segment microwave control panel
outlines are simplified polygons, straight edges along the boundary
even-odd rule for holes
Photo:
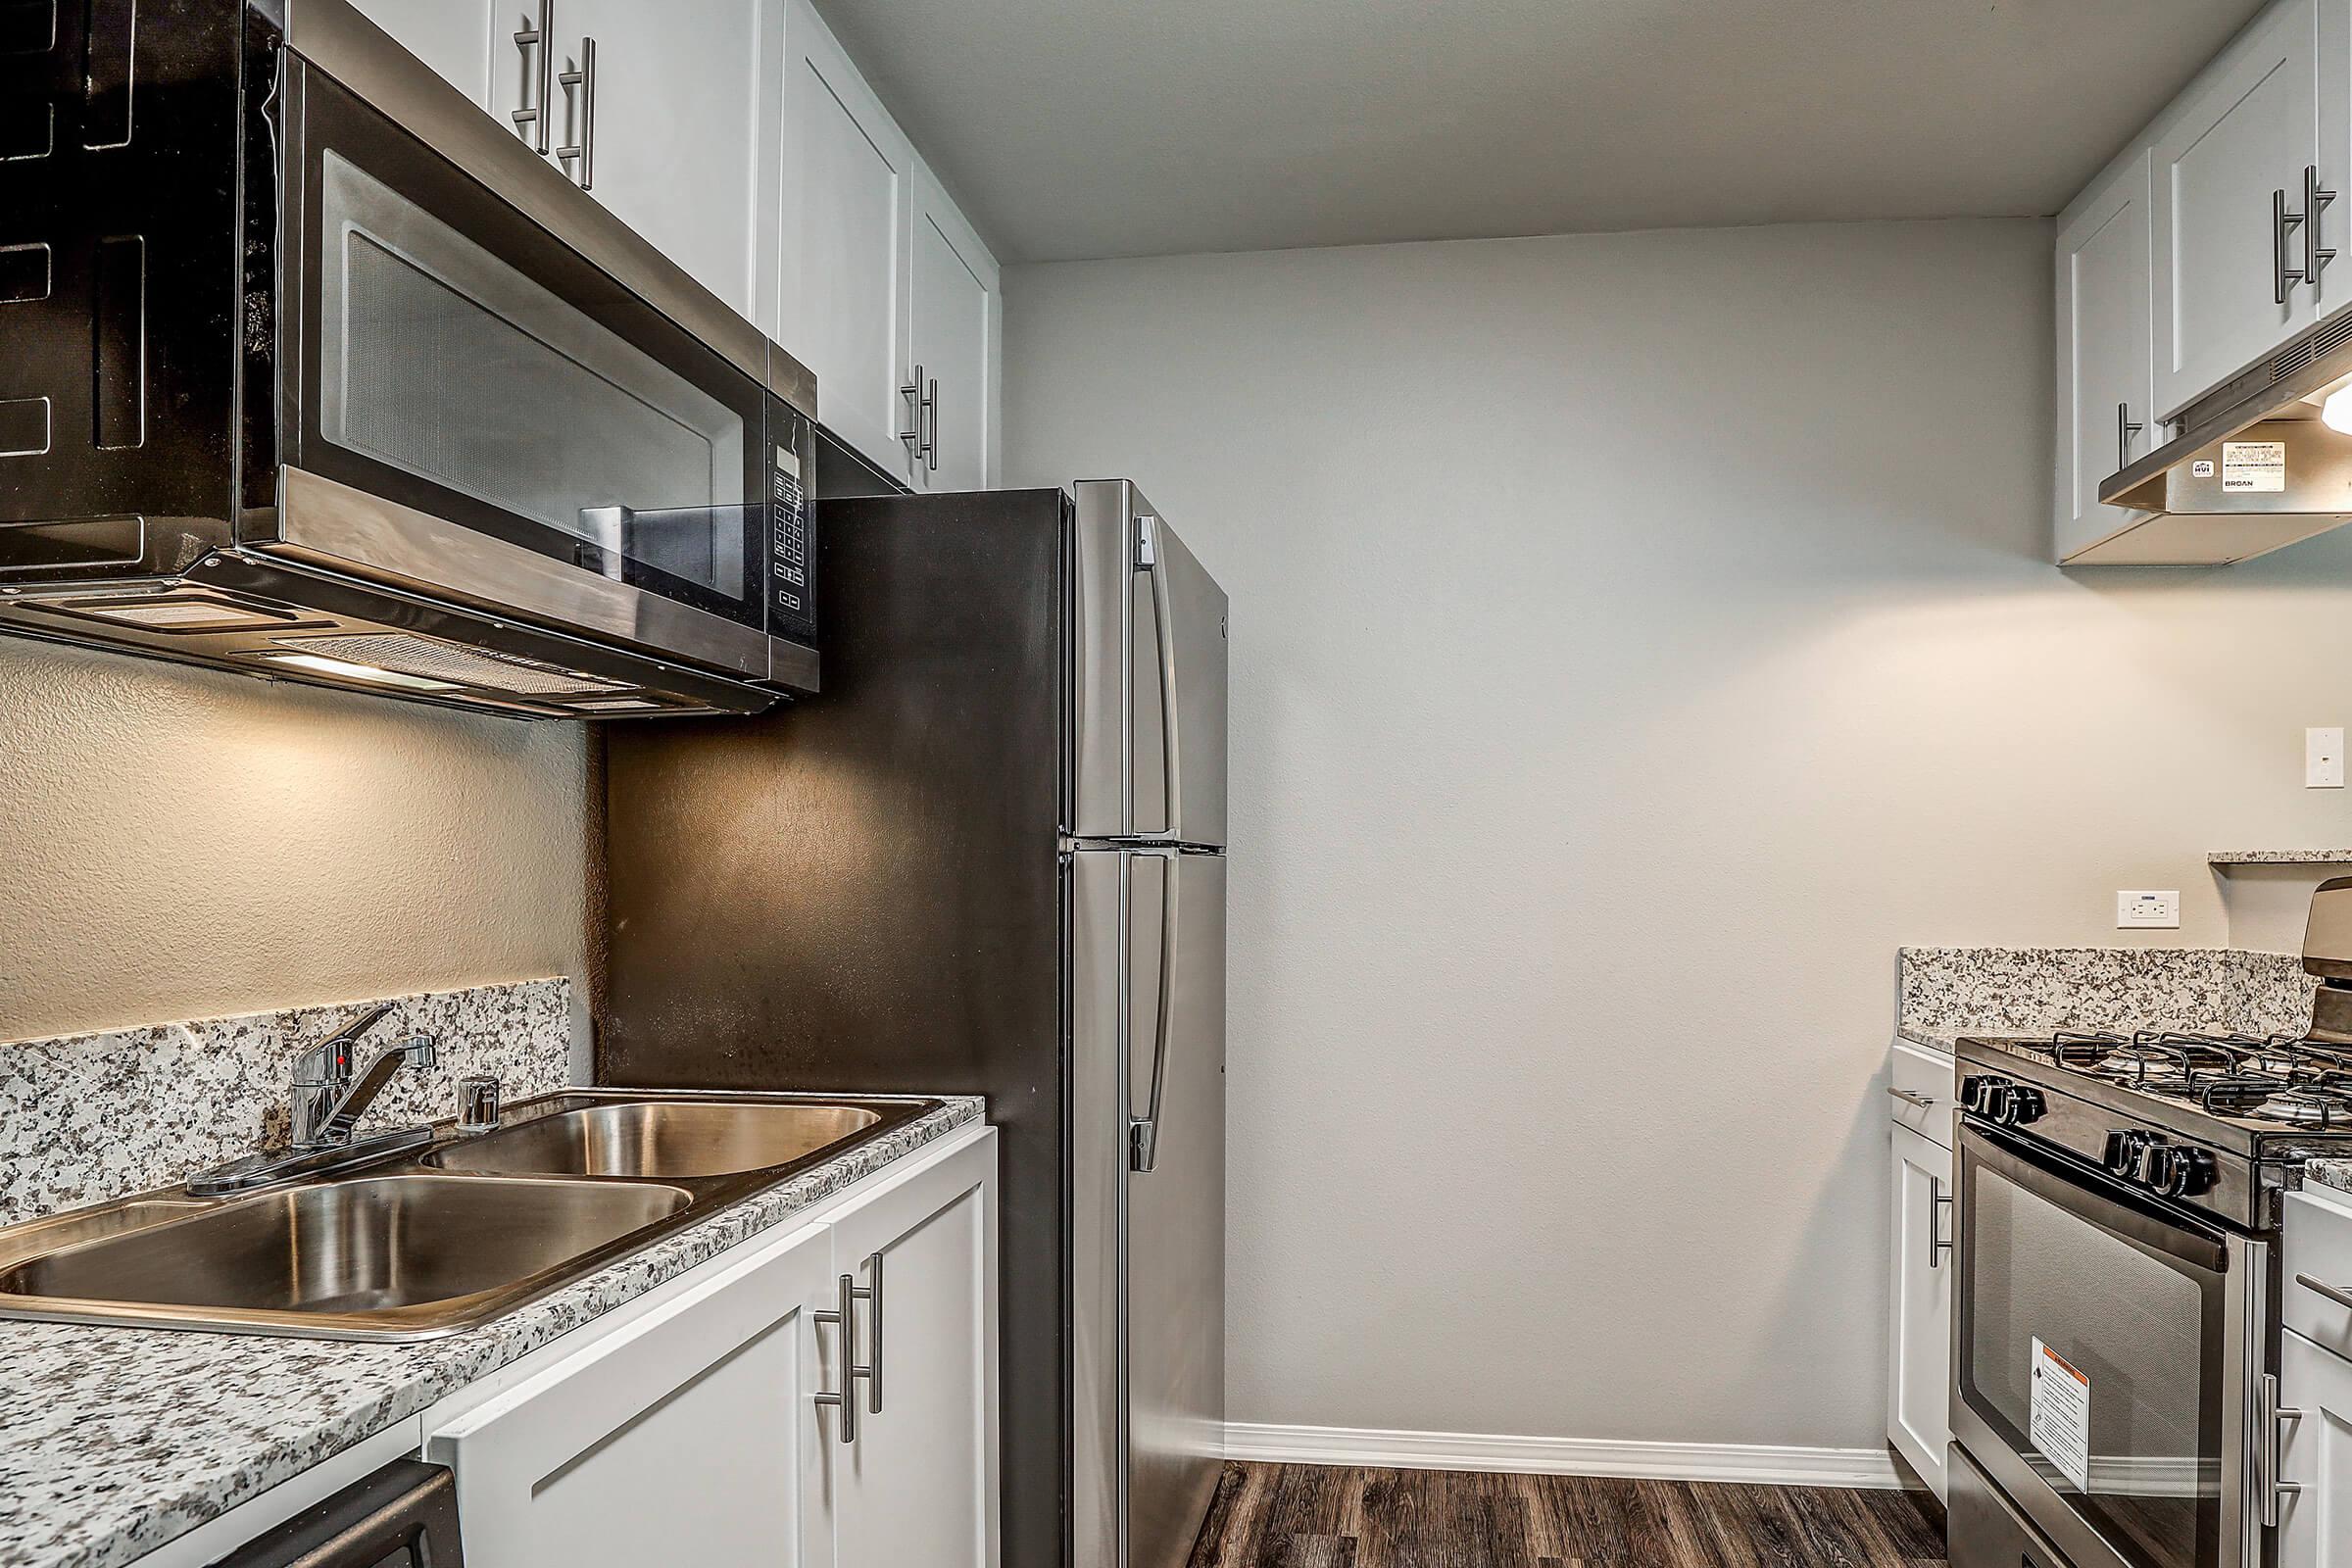
[[[810,544],[807,500],[800,458],[785,446],[774,447],[770,480],[770,569],[768,575],[768,620],[771,633],[797,642],[813,643],[815,632],[814,605],[810,569]]]

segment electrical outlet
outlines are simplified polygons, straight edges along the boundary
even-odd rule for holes
[[[2177,890],[2159,891],[2118,891],[2116,924],[2119,929],[2143,929],[2176,928],[2180,926],[2180,896]]]
[[[2344,742],[2345,730],[2340,727],[2313,727],[2306,730],[2306,788],[2345,788]]]

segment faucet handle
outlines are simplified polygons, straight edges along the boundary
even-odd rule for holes
[[[500,1124],[502,1092],[500,1080],[491,1074],[463,1077],[458,1084],[458,1130],[463,1133],[479,1133],[493,1130]]]

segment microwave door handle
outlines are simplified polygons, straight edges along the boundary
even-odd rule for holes
[[[1146,1113],[1138,1118],[1130,1111],[1130,1168],[1140,1174],[1154,1170],[1173,1011],[1173,977],[1180,913],[1178,857],[1171,853],[1139,852],[1137,858],[1157,858],[1163,863],[1157,994],[1154,1009],[1154,1031]]]
[[[1178,700],[1178,679],[1172,599],[1167,567],[1157,541],[1158,518],[1139,514],[1137,541],[1138,565],[1151,576],[1162,737],[1162,763],[1165,816],[1163,832],[1170,838],[1180,837],[1181,742]]]

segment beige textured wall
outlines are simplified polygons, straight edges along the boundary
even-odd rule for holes
[[[2352,531],[2231,570],[2063,573],[2047,564],[2051,371],[2047,227],[2029,222],[1767,227],[1015,268],[1007,273],[1007,475],[1017,483],[1132,474],[1232,593],[1231,1406],[1243,1422],[1875,1448],[1882,1445],[1887,1137],[1884,1079],[1899,944],[2219,944],[2229,933],[2209,849],[2352,843],[2352,793],[2301,789],[2302,726],[2352,723]],[[2181,931],[2118,934],[2117,888],[2180,888]]]
[[[585,739],[581,725],[510,721],[13,640],[0,640],[0,1041],[581,972]]]

